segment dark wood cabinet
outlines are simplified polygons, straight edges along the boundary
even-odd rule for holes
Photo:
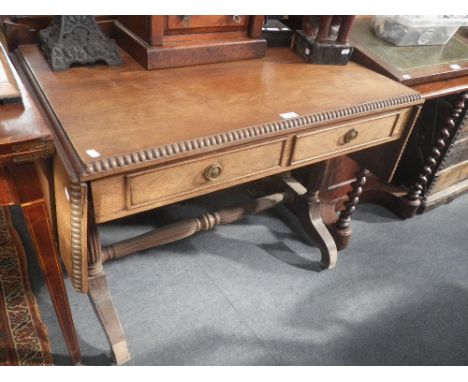
[[[266,50],[266,42],[261,36],[264,16],[227,15],[193,16],[187,15],[173,16],[119,16],[116,23],[115,36],[117,43],[142,65],[148,69],[155,69],[242,60],[263,57]]]

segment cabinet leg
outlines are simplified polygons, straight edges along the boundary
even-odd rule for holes
[[[29,203],[22,206],[24,216],[31,237],[41,270],[44,276],[58,320],[66,342],[72,362],[78,365],[81,361],[80,351],[68,299],[63,279],[63,275],[58,254],[52,234],[51,222],[48,215],[46,206],[44,200]]]
[[[416,181],[403,199],[406,208],[401,212],[400,216],[404,218],[413,217],[418,211],[422,204],[422,201],[427,191],[429,180],[436,172],[441,165],[449,147],[457,132],[460,121],[460,116],[464,109],[468,101],[468,93],[463,93],[458,96],[457,101],[453,104],[452,113],[446,118],[445,123],[440,131],[438,136],[430,153],[426,158],[423,167],[420,172]]]

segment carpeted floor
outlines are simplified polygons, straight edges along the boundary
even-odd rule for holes
[[[353,218],[354,235],[349,249],[340,253],[337,267],[330,271],[318,271],[319,252],[300,230],[295,220],[284,207],[166,246],[150,250],[106,265],[109,284],[127,336],[133,358],[128,365],[468,365],[468,194],[449,204],[409,220],[401,221],[381,206],[368,204],[359,206]],[[162,209],[101,227],[104,244],[140,233],[162,224],[225,205],[224,200],[239,201],[244,195],[230,192],[207,197],[196,202]],[[111,360],[108,344],[86,296],[75,293],[67,280],[74,319],[80,340],[84,364],[109,364]],[[30,267],[33,285],[51,338],[55,364],[69,364],[67,352],[46,288],[32,258]],[[20,215],[16,213],[17,222],[21,226]]]
[[[30,285],[27,268],[27,259],[19,236],[14,228],[9,210],[0,206],[0,366],[21,366],[48,365],[52,364],[51,349],[45,325],[40,316],[39,309]]]

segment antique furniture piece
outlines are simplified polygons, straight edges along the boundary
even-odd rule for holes
[[[98,61],[103,61],[109,65],[118,65],[122,63],[116,46],[113,41],[104,36],[98,26],[94,17],[87,15],[69,15],[67,16],[55,16],[49,26],[45,29],[40,31],[40,44],[42,49],[48,60],[52,70],[57,71],[68,69],[73,64],[83,64],[94,63]]]
[[[355,22],[349,39],[355,46],[355,51],[353,55],[353,60],[361,63],[374,70],[409,86],[437,81],[462,76],[468,74],[468,56],[467,52],[468,46],[467,42],[457,36],[453,37],[446,45],[405,47],[397,47],[377,37],[372,30],[370,18],[360,18]]]
[[[382,203],[404,219],[448,201],[468,190],[468,143],[467,134],[468,84],[468,42],[456,35],[444,46],[396,47],[380,39],[374,35],[368,19],[356,20],[351,35],[351,41],[356,45],[353,59],[377,71],[411,86],[422,95],[426,101],[391,185],[384,184],[371,176],[362,199]],[[352,179],[356,168],[346,157],[334,165],[336,171],[329,185],[327,199],[334,199],[346,198],[347,187],[335,187]],[[382,152],[369,152],[369,161],[381,160]]]
[[[288,47],[291,46],[293,31],[288,27],[279,19],[270,16],[266,16],[265,22],[262,28],[262,36],[267,42],[267,47],[277,47],[284,46]]]
[[[328,15],[326,16],[303,16],[303,26],[302,30],[297,30],[294,36],[293,47],[296,52],[305,60],[311,63],[318,64],[344,65],[348,63],[353,51],[353,46],[348,43],[348,36],[355,16],[334,16]]]
[[[13,89],[18,89],[20,93],[20,99],[3,103],[0,98],[0,206],[20,205],[30,234],[39,265],[43,274],[73,363],[79,363],[81,358],[64,282],[58,251],[56,247],[48,203],[49,193],[48,175],[52,175],[45,159],[52,156],[54,149],[52,137],[42,114],[35,104],[29,92],[13,68],[0,41],[0,78],[3,82],[5,78]]]
[[[6,46],[5,49],[10,52],[14,50],[19,45],[26,44],[39,43],[40,41],[39,31],[48,27],[53,20],[53,16],[19,16],[21,15],[10,16],[0,15],[0,30],[4,34]],[[95,16],[96,23],[101,31],[108,37],[112,38],[112,32],[114,25],[114,16],[107,16]]]
[[[154,69],[241,60],[263,57],[266,49],[266,42],[261,36],[264,16],[221,15],[217,16],[186,15],[182,16],[154,16],[118,16],[115,26],[115,37],[118,44],[124,49],[137,61],[147,69]]]
[[[332,268],[336,262],[338,249],[345,247],[351,233],[350,218],[359,200],[368,170],[359,171],[345,209],[339,216],[319,200],[318,190],[326,174],[327,160],[342,154],[393,143],[398,147],[387,159],[388,168],[382,170],[390,179],[422,102],[419,93],[354,63],[345,66],[310,66],[288,48],[271,48],[263,59],[151,71],[145,70],[126,53],[122,53],[123,65],[119,67],[76,67],[64,72],[52,73],[39,49],[33,45],[23,45],[17,49],[16,56],[25,71],[53,126],[57,138],[54,164],[55,194],[60,251],[75,290],[90,295],[110,342],[118,365],[130,358],[123,330],[107,288],[103,263],[154,246],[171,242],[266,209],[284,202],[297,214],[304,227],[320,248],[323,268]],[[242,184],[267,178],[281,185],[269,188],[269,193],[241,206],[227,208],[178,223],[105,247],[101,247],[97,224]],[[305,186],[292,175],[294,169],[306,169]]]

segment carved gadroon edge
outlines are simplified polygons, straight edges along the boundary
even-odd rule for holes
[[[278,132],[307,126],[311,126],[351,116],[355,116],[370,112],[407,104],[419,103],[422,99],[419,93],[413,94],[360,104],[341,109],[337,109],[325,112],[320,112],[274,122],[261,124],[214,135],[178,142],[125,154],[104,158],[87,163],[84,168],[84,176],[107,172],[119,168],[124,168],[131,165],[174,156],[184,153],[194,152],[201,149],[214,147],[233,142],[241,142],[255,137],[259,137]]]
[[[72,285],[76,291],[83,292],[82,267],[82,223],[83,208],[82,203],[82,189],[80,183],[71,183],[69,195],[70,197],[71,219],[70,223],[71,231],[71,251],[72,271],[72,275],[71,279]]]

